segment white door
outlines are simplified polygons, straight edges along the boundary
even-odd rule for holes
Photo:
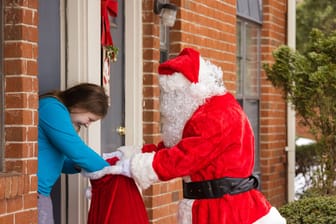
[[[118,0],[118,17],[111,22],[111,32],[113,37],[114,45],[119,48],[119,53],[117,62],[111,64],[110,91],[111,103],[108,115],[100,122],[95,122],[85,133],[81,133],[86,142],[99,153],[112,151],[118,146],[125,144],[132,144],[137,145],[142,144],[142,61],[139,55],[142,55],[142,46],[141,1],[127,1],[124,6],[124,1]],[[99,0],[92,1],[74,0],[61,0],[61,9],[64,8],[61,18],[63,22],[61,26],[64,30],[63,41],[63,45],[65,62],[63,66],[64,74],[61,79],[66,86],[85,81],[101,84],[101,65],[102,67],[100,25],[101,21],[100,10],[101,5]],[[70,175],[63,177],[61,206],[62,216],[62,224],[83,224],[87,222],[87,213],[89,206],[89,202],[85,197],[85,191],[88,185],[88,181],[79,175]],[[120,127],[125,127],[125,135],[121,135],[121,133],[116,130]]]
[[[109,86],[110,104],[108,113],[106,117],[102,120],[101,125],[101,146],[102,152],[109,152],[114,151],[117,147],[125,144],[125,137],[126,133],[125,124],[125,59],[125,49],[124,51],[125,41],[124,6],[124,1],[118,1],[118,10],[117,17],[110,17],[110,29],[114,47],[118,48],[118,52],[117,58],[115,62],[110,62],[110,75]],[[106,58],[103,50],[102,59]]]

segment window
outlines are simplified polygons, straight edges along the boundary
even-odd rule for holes
[[[262,0],[237,0],[237,14],[238,16],[257,23],[261,24],[262,22]]]
[[[3,1],[1,1],[0,6],[0,17],[1,15],[0,24],[0,32],[1,30],[0,37],[0,173],[3,169],[2,164],[4,152],[4,104],[4,83],[3,64],[3,44],[4,42],[3,38],[4,28],[3,20],[4,22],[3,9]]]
[[[237,23],[237,87],[237,99],[246,113],[251,123],[254,132],[255,140],[255,162],[254,173],[258,175],[260,174],[260,155],[259,151],[260,139],[259,140],[260,133],[259,129],[260,105],[260,47],[261,23],[261,8],[259,4],[261,4],[260,0],[237,0],[237,12],[238,16]]]

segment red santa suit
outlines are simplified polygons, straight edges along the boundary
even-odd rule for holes
[[[90,178],[91,188],[88,190],[87,195],[91,200],[90,205],[87,224],[113,224],[117,223],[128,224],[148,224],[149,222],[144,202],[138,188],[133,179],[120,175],[111,175],[103,170],[90,173],[86,172],[82,172],[85,176]],[[113,165],[119,160],[118,156],[114,156],[119,153],[108,153],[102,156],[106,157],[108,162]]]
[[[200,57],[198,52],[190,48],[186,48],[175,58],[163,63],[159,67],[159,77],[161,94],[162,132],[163,140],[158,146],[150,145],[144,145],[141,153],[132,154],[130,161],[130,171],[131,175],[139,186],[144,189],[159,181],[167,181],[175,178],[182,177],[186,185],[202,183],[212,183],[211,181],[227,178],[249,181],[253,171],[254,163],[254,136],[249,120],[234,97],[226,91],[222,81],[222,71],[216,66]],[[272,207],[260,191],[254,188],[243,192],[220,194],[212,192],[215,196],[208,195],[204,198],[185,197],[179,204],[179,224],[282,224],[286,223],[285,219],[280,215],[276,208]],[[130,147],[119,148],[126,155],[130,153]]]

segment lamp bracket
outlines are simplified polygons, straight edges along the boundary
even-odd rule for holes
[[[177,10],[177,6],[176,6],[173,4],[167,3],[163,3],[159,0],[155,0],[154,3],[154,7],[153,9],[155,14],[159,15],[160,14],[162,9],[164,8],[169,9],[176,11]]]

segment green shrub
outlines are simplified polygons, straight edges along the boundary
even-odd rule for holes
[[[292,202],[283,206],[283,207],[279,208],[279,212],[287,219],[287,224],[336,224],[336,196],[320,196],[318,197],[306,197],[301,199],[297,201]]]
[[[279,46],[273,53],[274,63],[267,62],[262,65],[264,69],[268,80],[277,88],[283,92],[283,97],[294,106],[296,113],[300,118],[301,123],[307,128],[321,146],[321,151],[319,155],[319,177],[312,179],[317,182],[316,186],[323,190],[323,194],[328,195],[336,194],[335,184],[336,178],[336,102],[336,31],[325,33],[317,29],[313,29],[310,33],[304,52],[301,53],[285,45]]]
[[[295,152],[296,160],[296,174],[301,173],[304,175],[311,173],[311,169],[315,166],[320,164],[320,162],[318,159],[321,153],[321,151],[319,148],[317,143],[313,143],[306,145],[296,146]]]

